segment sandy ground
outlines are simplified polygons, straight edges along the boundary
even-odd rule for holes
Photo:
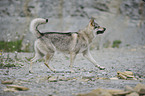
[[[33,72],[35,73],[30,74],[28,71],[30,62],[25,59],[26,56],[28,58],[33,56],[33,53],[18,53],[18,58],[23,60],[25,62],[21,62],[24,66],[21,67],[23,68],[14,68],[0,69],[0,79],[1,81],[6,80],[13,80],[15,85],[19,85],[24,86],[29,88],[29,90],[27,91],[9,92],[5,92],[6,85],[0,83],[0,96],[74,96],[74,94],[81,93],[85,93],[89,92],[93,89],[99,88],[112,89],[124,89],[125,86],[128,85],[132,87],[139,83],[145,84],[145,46],[140,46],[142,47],[122,48],[117,49],[115,48],[113,49],[111,48],[99,50],[92,50],[91,53],[92,55],[98,63],[106,68],[106,70],[100,70],[94,67],[94,65],[84,58],[81,54],[77,55],[74,66],[75,73],[70,73],[69,62],[69,58],[66,56],[60,53],[55,54],[55,55],[50,65],[56,69],[57,73],[50,72],[50,70],[44,65],[42,61],[37,62],[33,64]],[[143,79],[144,80],[125,80],[121,79],[117,80],[109,80],[108,78],[116,77],[117,73],[117,71],[131,71],[133,72],[135,77]],[[13,53],[9,55],[11,56],[9,57],[13,57]],[[101,80],[104,79],[106,80]]]

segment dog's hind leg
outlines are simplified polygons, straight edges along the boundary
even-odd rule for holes
[[[96,66],[94,67],[98,67],[100,70],[104,70],[106,68],[104,67],[103,67],[98,64],[97,63],[92,56],[89,51],[88,49],[87,51],[85,51],[83,52],[83,56],[86,58]]]
[[[42,55],[37,52],[36,51],[34,58],[31,59],[31,61],[29,69],[29,73],[32,73],[32,66],[33,62],[34,62],[42,57]]]
[[[44,63],[51,71],[55,72],[55,69],[54,69],[48,65],[54,54],[54,53],[49,54],[51,53],[45,55],[45,63]]]

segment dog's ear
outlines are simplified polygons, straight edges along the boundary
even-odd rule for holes
[[[94,26],[94,18],[92,17],[90,21],[90,25],[93,26]]]

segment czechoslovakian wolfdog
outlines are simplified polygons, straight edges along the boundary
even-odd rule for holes
[[[49,21],[47,20],[49,19],[37,18],[33,20],[32,19],[30,26],[30,31],[37,37],[37,41],[36,39],[34,46],[35,51],[35,55],[33,59],[31,59],[31,62],[29,72],[33,71],[32,70],[32,63],[39,59],[43,57],[45,58],[45,63],[44,63],[51,71],[55,72],[55,69],[54,69],[48,65],[49,63],[49,62],[54,55],[55,52],[58,51],[59,51],[70,54],[70,66],[72,71],[72,68],[74,61],[75,58],[78,53],[83,53],[83,56],[87,58],[90,61],[97,67],[101,70],[104,70],[105,68],[98,65],[96,61],[93,58],[90,53],[90,49],[89,48],[92,42],[96,36],[96,35],[101,34],[103,34],[106,29],[107,28],[101,27],[97,24],[93,18],[89,21],[89,23],[84,29],[80,30],[77,32],[69,32],[65,33],[61,32],[49,32],[43,33],[39,32],[38,27],[41,24],[45,24]]]

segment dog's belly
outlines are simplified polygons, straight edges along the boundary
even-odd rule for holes
[[[65,53],[69,53],[70,51],[70,47],[68,45],[64,46],[65,45],[56,46],[54,45],[57,51]]]
[[[57,51],[68,53],[72,52],[81,53],[84,51],[86,51],[88,48],[88,46],[86,42],[82,42],[82,40],[78,40],[74,46],[71,41],[65,41],[65,43],[60,41],[56,43],[57,42],[53,43],[56,48]],[[65,40],[65,39],[64,38],[64,40]]]

